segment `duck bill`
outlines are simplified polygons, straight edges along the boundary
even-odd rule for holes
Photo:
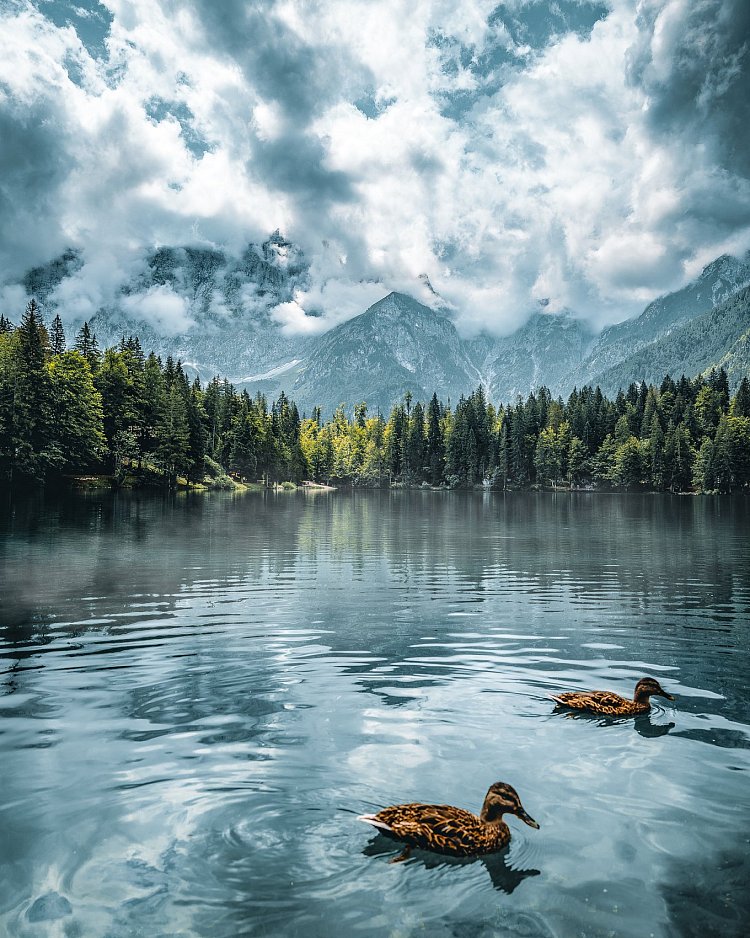
[[[668,700],[673,701],[675,700],[675,697],[667,692],[662,690],[661,695],[662,696]]]
[[[535,829],[539,829],[540,825],[528,814],[522,809],[517,813],[517,817],[525,823]]]

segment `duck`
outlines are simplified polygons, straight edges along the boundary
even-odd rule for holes
[[[558,705],[603,716],[634,716],[650,712],[650,697],[657,695],[673,701],[674,697],[662,688],[658,681],[646,676],[637,682],[632,700],[610,691],[567,692],[550,696]]]
[[[479,816],[461,808],[440,804],[407,803],[387,807],[375,814],[362,814],[358,819],[371,825],[390,838],[405,843],[403,853],[391,862],[398,862],[408,858],[413,846],[445,855],[456,857],[481,856],[497,852],[506,846],[511,838],[510,828],[503,820],[504,814],[513,814],[532,828],[539,829],[539,825],[525,810],[515,789],[507,783],[497,782],[489,787]]]

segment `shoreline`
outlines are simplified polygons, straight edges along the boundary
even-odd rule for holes
[[[534,494],[539,495],[643,495],[688,497],[749,494],[738,490],[731,493],[686,491],[674,492],[643,488],[620,489],[607,487],[556,487],[500,488],[479,485],[462,487],[434,486],[423,484],[410,486],[402,483],[378,485],[329,484],[307,480],[297,483],[286,481],[268,484],[261,482],[240,482],[230,477],[222,478],[219,484],[189,483],[181,476],[175,487],[171,488],[154,480],[128,477],[119,482],[113,475],[89,473],[67,476],[36,485],[7,486],[8,495],[41,492],[109,492],[148,493],[156,495],[173,494],[207,494],[220,493],[233,495],[268,492],[279,493],[318,493],[393,492],[449,494],[487,494],[509,496]]]

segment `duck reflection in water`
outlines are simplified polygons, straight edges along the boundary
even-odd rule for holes
[[[655,721],[653,713],[648,713],[637,717],[633,720],[625,718],[612,718],[602,717],[586,712],[567,712],[563,714],[566,719],[585,721],[601,727],[610,727],[626,725],[630,724],[641,737],[648,738],[655,738],[667,735],[676,725],[673,721],[665,723]]]
[[[426,869],[430,870],[448,867],[463,867],[480,862],[486,869],[494,889],[510,895],[524,879],[541,875],[541,871],[537,869],[516,870],[507,864],[508,848],[500,852],[480,857],[451,857],[440,855],[424,850],[415,850],[408,859],[401,861],[410,864],[420,864]],[[370,857],[383,857],[393,853],[393,842],[379,833],[362,850],[363,855]],[[389,862],[395,863],[401,857],[396,857]]]

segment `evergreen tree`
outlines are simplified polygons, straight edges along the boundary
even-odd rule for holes
[[[408,483],[415,483],[422,480],[426,461],[426,445],[424,419],[424,412],[421,402],[416,402],[404,430],[403,441],[404,450],[402,460],[404,481]]]
[[[205,473],[207,440],[208,435],[207,430],[208,419],[203,404],[203,396],[199,379],[196,378],[191,388],[187,390],[187,380],[183,390],[186,406],[189,432],[187,478],[189,482],[201,481]]]
[[[693,407],[698,430],[703,435],[713,436],[718,425],[722,412],[722,392],[707,385],[701,388],[696,397]]]
[[[714,445],[713,441],[710,437],[706,437],[701,444],[695,459],[693,473],[693,485],[698,491],[705,492],[712,491],[715,487],[713,463],[714,465]]]
[[[500,486],[504,492],[508,487],[510,472],[510,459],[509,428],[510,414],[506,412],[503,416],[498,435],[495,463],[495,484]]]
[[[732,400],[730,412],[733,417],[750,417],[750,382],[745,375],[742,379],[735,395]]]
[[[46,367],[50,343],[36,303],[32,298],[27,307],[17,332],[16,358],[12,376],[13,386],[7,437],[9,449],[5,456],[9,476],[34,481],[42,481],[51,470],[61,467],[62,455],[55,441],[51,383]]]
[[[657,413],[653,412],[651,420],[651,428],[648,440],[648,454],[649,470],[648,474],[651,486],[658,490],[663,490],[667,483],[667,470],[665,446],[665,437],[660,424]]]
[[[428,406],[427,416],[426,459],[430,481],[432,485],[438,485],[442,482],[445,460],[445,446],[443,433],[441,408],[435,392]]]
[[[576,436],[571,436],[568,449],[567,462],[568,481],[571,486],[580,485],[584,479],[586,467],[587,457],[586,448],[582,441]]]
[[[675,428],[670,427],[667,432],[664,443],[665,484],[671,492],[684,492],[689,490],[692,482],[694,453],[690,433],[685,423],[681,423]]]
[[[76,337],[75,348],[87,361],[94,376],[98,369],[101,359],[101,355],[96,337],[91,331],[88,322],[84,322]]]
[[[407,427],[407,417],[404,405],[396,405],[393,409],[386,428],[385,438],[386,442],[386,458],[388,470],[393,480],[400,480],[402,473],[404,445],[404,438]]]
[[[254,414],[251,408],[244,406],[236,417],[230,450],[230,469],[241,477],[247,479],[256,479],[258,474],[258,456],[262,449],[261,438],[264,432],[264,422]]]
[[[59,314],[54,318],[50,332],[50,345],[52,355],[61,355],[66,349],[66,340],[63,325]]]
[[[190,464],[190,454],[189,450],[190,434],[184,396],[177,382],[173,381],[170,389],[166,396],[164,409],[157,428],[156,457],[164,471],[170,488],[175,486],[178,475],[187,470]]]
[[[65,351],[53,357],[47,366],[50,379],[55,444],[60,451],[62,467],[69,470],[85,469],[98,461],[105,451],[106,441],[103,430],[103,413],[101,397],[94,384],[88,362],[77,351]]]
[[[156,444],[157,429],[162,418],[166,403],[166,391],[160,361],[152,352],[144,362],[142,384],[142,398],[143,406],[139,409],[138,436],[137,444],[138,450],[138,464],[140,469],[145,455],[153,454]]]
[[[114,348],[106,349],[103,360],[95,375],[95,385],[101,396],[104,415],[104,428],[107,444],[107,460],[111,471],[119,472],[125,460],[136,457],[138,452],[137,427],[137,416],[132,407],[131,382],[124,354]],[[84,352],[79,353],[85,358]]]
[[[634,436],[630,436],[626,441],[617,447],[614,456],[614,462],[609,476],[614,485],[628,489],[639,486],[643,482],[644,472],[644,450],[640,440]]]

